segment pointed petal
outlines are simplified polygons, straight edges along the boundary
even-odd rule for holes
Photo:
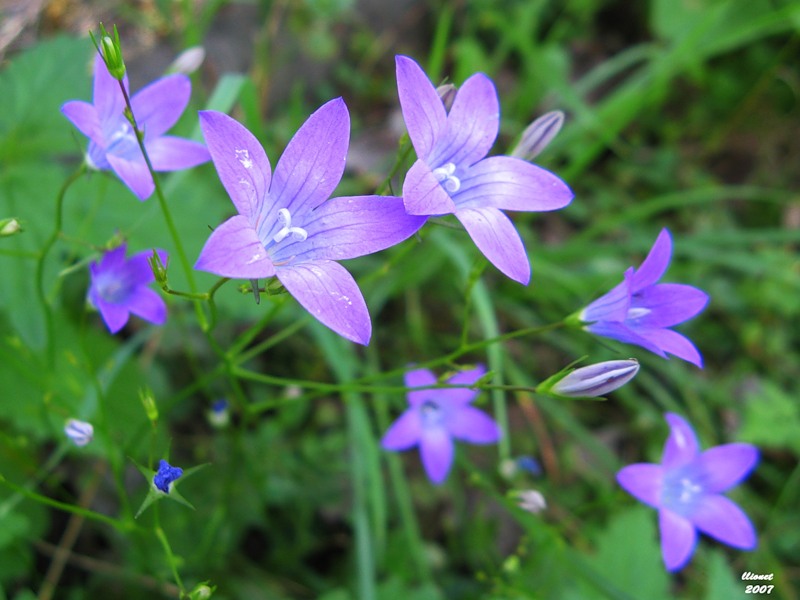
[[[662,459],[662,464],[664,468],[669,470],[686,465],[693,460],[699,453],[699,444],[695,432],[689,423],[682,417],[674,413],[666,413],[665,417],[670,428],[670,434],[665,444]]]
[[[500,429],[494,420],[484,412],[472,406],[464,405],[452,411],[446,423],[446,427],[453,438],[476,444],[489,444],[497,442],[501,435]]]
[[[526,286],[530,280],[531,268],[523,244],[512,222],[500,211],[494,208],[458,210],[455,214],[465,228],[476,245],[486,258],[508,277]]]
[[[444,399],[449,405],[460,404],[467,404],[471,402],[479,395],[480,391],[467,388],[440,389],[437,394]],[[482,377],[486,372],[486,368],[481,364],[472,369],[462,371],[449,378],[445,383],[453,385],[472,385]]]
[[[322,323],[343,337],[360,344],[367,345],[371,336],[371,322],[364,299],[355,281],[346,269],[334,261],[313,261],[277,268],[277,275],[280,281],[292,295],[308,312]]]
[[[626,320],[631,301],[631,293],[630,278],[633,273],[633,269],[628,269],[622,282],[613,288],[608,292],[587,306],[582,312],[580,316],[582,321],[588,323],[608,321],[609,322],[622,322]]]
[[[656,284],[648,287],[633,295],[632,308],[640,308],[649,311],[637,318],[629,319],[629,326],[636,328],[661,328],[670,327],[692,318],[702,311],[708,303],[709,298],[707,294],[701,290],[692,286],[680,284]]]
[[[424,468],[430,480],[435,484],[441,484],[446,478],[453,462],[454,448],[452,440],[446,431],[441,428],[434,428],[423,430],[420,442],[420,452]]]
[[[281,262],[293,256],[301,262],[321,259],[340,260],[358,257],[380,251],[403,241],[415,233],[425,222],[425,217],[407,215],[401,197],[361,196],[335,198],[328,200],[311,212],[302,224],[309,237],[304,241],[285,240],[273,254],[275,262]]]
[[[238,215],[229,219],[214,230],[204,246],[195,265],[195,269],[210,272],[223,277],[250,279],[264,278],[275,275],[275,269],[271,259],[256,234],[255,230],[245,217]]]
[[[644,288],[657,282],[663,275],[670,263],[672,250],[672,240],[669,232],[665,227],[659,234],[647,257],[633,276],[632,283],[634,293]]]
[[[263,213],[269,212],[271,206],[263,206],[270,187],[271,169],[269,161],[260,143],[244,126],[225,114],[215,111],[201,111],[199,114],[200,126],[210,154],[223,185],[239,213],[254,222]]]
[[[658,346],[642,335],[628,328],[624,323],[605,321],[600,321],[584,327],[585,330],[595,335],[613,339],[624,343],[638,345],[666,359],[666,354]]]
[[[457,195],[457,204],[459,208],[491,206],[499,209],[517,211],[548,211],[563,208],[572,200],[573,194],[569,187],[558,177],[544,169],[519,159],[505,156],[493,156],[480,161],[467,170],[465,176],[461,178],[461,186]]]
[[[350,121],[348,110],[342,98],[337,98],[326,103],[311,115],[299,129],[287,146],[276,167],[270,193],[275,199],[274,209],[288,208],[293,216],[300,216],[315,208],[328,199],[343,175],[349,143]]]
[[[697,349],[689,339],[682,335],[674,331],[667,329],[645,329],[636,331],[640,336],[659,348],[662,354],[667,353],[674,355],[693,364],[699,368],[703,368],[703,362],[702,357]]]
[[[433,153],[427,161],[430,165],[437,167],[449,162],[462,167],[467,167],[484,158],[496,140],[499,130],[499,104],[495,87],[491,80],[485,74],[477,73],[468,78],[458,90],[447,120],[444,132],[438,141]]]
[[[211,158],[208,149],[201,143],[182,138],[167,136],[163,136],[146,142],[146,147],[155,171],[173,171],[187,169],[206,162]]]
[[[660,509],[659,514],[659,525],[661,540],[662,557],[668,571],[677,571],[684,567],[690,559],[694,551],[697,541],[697,532],[694,526],[689,520],[666,509]]]
[[[419,159],[426,160],[433,149],[446,124],[447,116],[443,103],[431,82],[418,64],[409,57],[398,55],[396,59],[396,74],[399,99],[404,120],[411,140]]]
[[[416,409],[411,409],[405,411],[390,427],[386,432],[381,441],[381,446],[387,450],[397,451],[406,450],[414,446],[419,442],[421,434],[421,425],[419,413]]]
[[[696,462],[698,474],[694,479],[702,485],[704,491],[710,493],[717,493],[722,492],[736,485],[745,479],[758,462],[759,456],[758,449],[753,445],[742,443],[731,443],[711,448],[701,453]]]
[[[737,504],[726,497],[721,495],[712,494],[704,497],[696,506],[691,518],[695,526],[704,533],[726,544],[736,548],[748,550],[757,547],[757,535],[750,520]]]
[[[123,328],[129,319],[129,310],[124,306],[105,302],[96,296],[91,298],[93,305],[97,308],[100,313],[110,332],[114,334]]]
[[[434,385],[438,382],[436,376],[430,371],[426,369],[416,369],[405,373],[404,380],[404,385],[409,388]],[[431,389],[425,390],[407,391],[407,398],[411,407],[418,407],[439,390]]]
[[[136,195],[139,200],[143,201],[149,198],[155,189],[155,185],[143,157],[135,160],[130,160],[111,154],[107,154],[106,158],[112,169],[127,187]]]
[[[102,128],[95,108],[93,105],[86,102],[76,100],[67,102],[61,107],[61,111],[81,133],[97,143],[103,144],[103,139]]]
[[[168,131],[178,120],[188,104],[191,93],[191,83],[189,78],[182,74],[173,74],[159,79],[149,84],[132,96],[131,101],[134,116],[140,128],[144,131],[146,140],[154,139]]]
[[[622,488],[638,500],[652,507],[657,508],[661,505],[661,495],[663,483],[664,471],[661,465],[645,463],[639,463],[623,467],[616,475],[617,481]]]
[[[156,292],[145,286],[134,287],[126,302],[127,308],[134,314],[141,318],[157,325],[161,325],[166,321],[167,315],[167,308],[165,302]]]
[[[110,121],[116,122],[123,114],[125,107],[125,101],[118,81],[110,75],[101,56],[98,52],[95,57],[93,92],[93,101],[101,127]],[[127,74],[123,79],[123,84],[126,90],[129,90]]]
[[[444,189],[427,164],[421,160],[417,160],[407,172],[403,185],[403,199],[406,211],[412,215],[443,215],[455,212],[456,206],[450,196]]]

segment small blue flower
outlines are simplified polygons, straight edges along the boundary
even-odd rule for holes
[[[171,484],[183,475],[183,469],[178,467],[171,466],[167,461],[162,459],[160,460],[158,470],[153,478],[153,485],[159,490],[164,493],[169,494],[171,489]]]

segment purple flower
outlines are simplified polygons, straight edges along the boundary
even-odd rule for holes
[[[167,312],[165,303],[157,293],[146,286],[155,280],[147,259],[152,255],[152,251],[145,251],[134,255],[126,260],[126,245],[124,244],[104,254],[100,263],[90,263],[91,284],[88,293],[88,300],[97,308],[111,333],[116,333],[126,324],[131,313],[160,326],[166,321]],[[167,253],[162,250],[156,250],[163,264],[167,259]]]
[[[695,433],[687,421],[675,414],[667,413],[665,417],[670,427],[670,435],[665,445],[661,464],[636,464],[625,467],[618,472],[617,481],[629,493],[642,502],[658,510],[663,560],[668,571],[678,571],[688,562],[695,548],[698,530],[726,544],[739,549],[753,549],[757,543],[756,533],[746,514],[733,502],[721,493],[741,482],[758,462],[758,450],[752,445],[741,443],[726,444],[701,452]]]
[[[399,98],[407,129],[418,158],[407,174],[403,186],[403,198],[408,214],[433,215],[455,214],[482,253],[504,274],[524,284],[530,281],[530,265],[522,242],[513,224],[502,211],[547,211],[562,208],[571,201],[573,194],[566,184],[550,172],[519,159],[507,156],[485,158],[499,133],[499,103],[494,85],[486,75],[479,73],[469,77],[458,90],[449,114],[433,85],[417,63],[406,56],[396,56],[396,63]]]
[[[90,140],[86,160],[90,167],[100,170],[113,170],[140,200],[145,200],[153,193],[155,185],[138,144],[134,130],[124,113],[126,106],[118,81],[111,76],[99,53],[95,60],[95,74],[92,104],[76,100],[65,103],[61,108],[64,115]],[[144,144],[155,171],[171,171],[185,169],[208,161],[210,157],[206,148],[200,143],[163,134],[173,126],[188,104],[191,92],[191,82],[185,75],[175,74],[157,80],[133,95],[131,104],[138,127],[144,132]],[[128,91],[127,75],[122,81]]]
[[[389,450],[405,450],[419,445],[424,468],[430,480],[437,485],[444,481],[452,464],[454,451],[453,438],[476,444],[488,444],[496,442],[500,436],[500,430],[494,421],[485,413],[469,405],[478,396],[478,391],[462,388],[410,390],[407,397],[410,406],[388,429],[381,442],[383,448]],[[405,387],[418,387],[436,385],[436,376],[426,368],[407,372],[405,376]],[[447,380],[447,384],[469,385],[475,383],[485,372],[484,367],[479,366],[474,369],[459,373]]]
[[[663,275],[669,264],[672,251],[672,242],[668,229],[662,229],[650,252],[638,270],[631,267],[625,272],[623,281],[606,294],[590,304],[578,314],[580,321],[589,324],[584,328],[594,334],[641,346],[665,358],[667,352],[702,368],[702,358],[694,344],[687,338],[669,328],[695,316],[705,308],[709,298],[705,292],[689,285],[656,283]]]
[[[272,174],[267,156],[255,137],[239,123],[221,112],[205,111],[200,113],[200,124],[218,174],[238,213],[215,229],[202,250],[195,267],[224,277],[254,279],[276,276],[285,287],[312,316],[347,339],[366,345],[371,337],[371,322],[363,296],[351,275],[335,261],[357,257],[385,249],[406,239],[421,227],[425,218],[406,215],[401,198],[373,196],[328,198],[342,177],[349,141],[349,112],[340,97],[325,104],[309,117],[289,143]]]
[[[173,482],[175,481],[183,475],[183,469],[179,467],[173,467],[165,460],[161,459],[159,462],[159,467],[153,478],[153,484],[155,488],[166,494],[170,493]]]

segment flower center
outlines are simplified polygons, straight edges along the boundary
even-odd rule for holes
[[[691,511],[695,505],[698,498],[702,496],[704,492],[702,484],[698,482],[696,477],[686,473],[684,469],[665,477],[664,486],[662,493],[662,501],[666,507],[680,514],[686,514]]]
[[[122,156],[134,150],[138,145],[134,131],[129,122],[123,118],[119,121],[119,126],[109,136],[106,152],[114,154],[118,156]]]
[[[420,408],[421,414],[421,419],[423,428],[431,428],[438,427],[442,424],[444,415],[441,406],[433,401],[429,400],[424,402]]]
[[[448,162],[442,166],[433,170],[432,173],[444,188],[444,189],[450,193],[455,193],[460,189],[461,185],[460,179],[454,175],[457,166],[453,162]]]
[[[273,240],[275,243],[279,243],[291,234],[296,241],[305,241],[308,236],[307,231],[301,227],[291,226],[291,215],[289,209],[283,208],[278,211],[278,220],[283,227],[273,236]]]

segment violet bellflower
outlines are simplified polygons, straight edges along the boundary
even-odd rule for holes
[[[159,467],[153,478],[153,486],[160,491],[166,494],[171,492],[174,482],[184,474],[183,469],[179,467],[172,467],[166,460],[162,459],[159,462]]]
[[[100,313],[111,333],[117,333],[127,322],[131,313],[160,326],[166,321],[167,311],[165,302],[156,292],[147,286],[155,280],[147,258],[152,257],[152,251],[144,251],[125,259],[126,245],[122,245],[105,253],[99,263],[95,262],[90,264],[91,283],[88,293],[88,300]],[[166,263],[167,253],[162,250],[156,250],[162,263]]]
[[[518,158],[507,156],[486,157],[499,132],[499,102],[494,84],[485,74],[477,73],[468,78],[458,90],[448,113],[434,86],[417,63],[407,56],[396,56],[396,64],[399,99],[407,129],[418,158],[406,175],[403,187],[403,197],[407,213],[426,216],[454,214],[486,258],[508,277],[526,285],[530,279],[530,264],[521,239],[512,222],[502,211],[548,211],[562,208],[572,200],[573,193],[563,181],[548,171]]]
[[[86,157],[87,165],[96,170],[112,170],[140,200],[145,200],[154,192],[155,184],[144,159],[133,128],[124,113],[126,106],[119,82],[110,75],[99,53],[95,59],[93,95],[93,103],[76,100],[65,103],[61,108],[62,113],[90,140]],[[191,91],[191,80],[183,74],[173,74],[157,80],[139,91],[131,97],[132,110],[138,126],[144,133],[144,144],[155,171],[172,171],[186,169],[208,161],[210,157],[207,149],[201,143],[177,137],[164,135],[177,121],[189,102]],[[121,82],[128,91],[128,80],[126,75]]]
[[[501,432],[495,421],[482,411],[470,405],[479,392],[465,388],[410,390],[406,396],[410,406],[389,428],[382,439],[381,444],[384,449],[395,451],[406,450],[418,445],[425,471],[432,482],[438,485],[444,481],[452,465],[455,439],[477,444],[492,444],[499,439]],[[435,374],[425,368],[406,372],[405,377],[405,387],[419,387],[437,384]],[[485,372],[485,367],[479,366],[473,369],[461,372],[448,379],[445,383],[467,385],[475,383]]]
[[[696,435],[689,423],[677,414],[667,413],[665,417],[670,427],[670,433],[664,448],[661,464],[635,464],[622,468],[617,475],[617,481],[626,491],[642,502],[658,510],[662,555],[667,571],[677,571],[687,564],[696,546],[699,531],[735,548],[747,550],[755,548],[757,541],[756,533],[747,515],[732,501],[721,494],[742,481],[758,462],[758,449],[748,443],[734,443],[718,446],[701,452]]]
[[[361,256],[385,249],[408,238],[423,225],[425,218],[407,215],[399,197],[365,196],[328,198],[343,176],[349,140],[350,115],[342,98],[328,102],[311,115],[292,138],[272,174],[269,160],[256,138],[237,121],[220,112],[204,111],[200,113],[201,128],[220,178],[239,214],[232,217],[215,229],[202,250],[195,267],[224,277],[254,279],[276,276],[282,284],[309,313],[325,325],[351,341],[367,345],[371,335],[371,322],[364,299],[354,279],[337,261]]]
[[[702,356],[690,340],[669,328],[695,316],[706,307],[709,297],[704,291],[688,285],[667,283],[657,283],[668,267],[672,252],[672,241],[668,229],[662,229],[647,257],[638,269],[630,268],[625,272],[623,281],[603,296],[591,303],[578,314],[579,320],[587,324],[584,328],[593,334],[640,346],[664,358],[669,353],[702,368]]]

